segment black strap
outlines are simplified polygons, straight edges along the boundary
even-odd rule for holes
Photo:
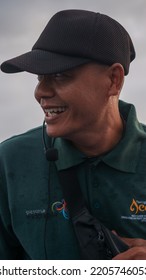
[[[93,221],[94,219],[89,213],[83,196],[80,187],[79,181],[77,175],[77,171],[78,167],[77,166],[58,172],[61,185],[64,197],[67,204],[67,208],[69,212],[69,215],[72,221],[73,227],[76,235],[80,250],[82,259],[107,259],[107,256],[105,256],[105,247],[103,251],[103,246],[105,246],[104,241],[104,236],[99,223]]]
[[[79,181],[77,177],[77,168],[76,166],[65,170],[62,170],[58,172],[60,181],[64,196],[66,202],[70,217],[72,218],[76,216],[85,206],[86,204],[81,191]]]
[[[80,186],[77,175],[77,171],[78,167],[74,167],[58,172],[60,181],[62,187],[64,198],[66,202],[69,213],[78,242],[81,254],[81,259],[90,259],[103,260],[110,259],[119,253],[124,251],[128,249],[128,246],[124,243],[115,235],[103,225],[94,217],[90,214],[86,206],[86,204],[80,188]]]

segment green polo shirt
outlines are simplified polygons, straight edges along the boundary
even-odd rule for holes
[[[137,119],[135,109],[133,105],[120,101],[119,105],[121,113],[126,122],[126,128],[122,139],[114,148],[106,154],[99,157],[89,158],[74,147],[69,141],[59,138],[55,139],[54,146],[59,150],[59,159],[54,163],[50,163],[45,159],[42,137],[42,127],[37,128],[15,137],[10,138],[2,143],[0,149],[0,240],[0,259],[80,259],[78,247],[66,207],[58,177],[58,171],[78,164],[78,176],[81,188],[91,213],[107,226],[110,230],[115,229],[119,235],[129,237],[141,238],[146,239],[145,229],[146,217],[146,174],[145,170],[146,162],[146,130],[145,126],[139,123]]]

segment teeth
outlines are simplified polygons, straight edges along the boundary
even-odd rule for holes
[[[49,114],[54,115],[58,113],[64,112],[65,111],[65,107],[56,107],[58,108],[45,109],[45,113]]]

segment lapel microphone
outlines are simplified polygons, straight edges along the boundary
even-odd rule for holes
[[[58,151],[57,149],[53,147],[52,138],[47,137],[49,138],[50,147],[47,147],[45,135],[45,120],[43,123],[43,140],[45,155],[47,160],[50,161],[54,161],[58,160]]]

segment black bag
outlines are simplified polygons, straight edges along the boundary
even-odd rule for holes
[[[90,214],[86,207],[78,214],[78,215],[72,218],[72,221],[73,225],[79,245],[82,259],[87,259],[106,260],[111,259],[118,254],[128,249],[128,246],[123,242],[113,233],[109,230],[106,227]]]
[[[111,259],[118,254],[125,251],[129,248],[123,241],[111,231],[105,227],[102,223],[90,214],[86,206],[80,187],[77,176],[77,172],[76,167],[72,167],[72,168],[58,172],[64,196],[72,223],[76,235],[80,250],[82,259],[95,260],[107,260]]]

